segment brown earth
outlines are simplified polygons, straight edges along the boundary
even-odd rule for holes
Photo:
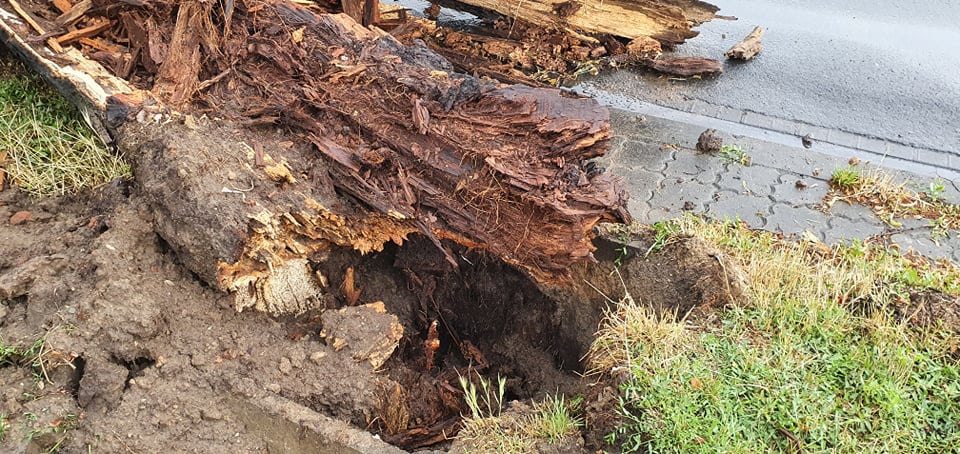
[[[43,338],[42,367],[32,367],[33,358],[0,367],[0,407],[10,425],[0,449],[6,452],[35,452],[58,445],[62,452],[283,452],[310,451],[310,417],[329,426],[343,420],[411,450],[424,445],[442,448],[465,412],[457,378],[471,368],[488,377],[507,376],[507,398],[524,400],[552,393],[585,394],[592,383],[577,374],[607,301],[590,287],[539,288],[521,272],[483,254],[454,249],[468,264],[457,273],[449,269],[439,250],[423,237],[366,257],[349,250],[336,250],[325,263],[323,272],[340,280],[347,266],[354,268],[361,305],[382,300],[388,313],[382,315],[371,306],[345,307],[346,297],[333,281],[323,305],[328,309],[280,319],[256,312],[235,312],[230,297],[208,287],[185,268],[154,230],[155,219],[144,207],[143,191],[134,184],[119,182],[80,196],[37,200],[10,189],[0,192],[0,325],[3,345],[24,348]],[[686,309],[717,300],[719,261],[699,244],[683,242],[649,258],[633,252],[622,268],[633,296],[657,306],[674,307],[679,300]],[[573,272],[616,299],[624,292],[608,259],[597,265],[584,265]],[[376,371],[361,344],[368,339],[388,339],[392,319],[404,328],[397,351]],[[423,343],[432,320],[438,320],[440,344],[432,370],[426,371]],[[8,220],[19,211],[31,211],[31,220],[13,226]],[[595,413],[610,412],[615,399],[606,405],[585,405]],[[587,434],[587,448],[596,448],[602,434]],[[365,442],[354,436],[348,443],[360,453]],[[601,241],[600,255],[615,253]],[[298,415],[275,409],[293,405]],[[645,250],[644,244],[633,242],[630,248]]]
[[[537,285],[529,274],[487,253],[413,234],[401,246],[389,242],[383,251],[362,255],[350,248],[333,247],[311,260],[325,287],[310,310],[294,317],[235,311],[234,298],[211,287],[189,250],[177,250],[177,243],[195,245],[224,232],[246,232],[244,212],[226,212],[227,205],[182,197],[184,184],[210,189],[194,193],[244,202],[247,181],[262,185],[252,175],[230,170],[248,151],[208,156],[205,151],[239,142],[244,133],[257,135],[257,142],[290,153],[291,161],[306,166],[296,173],[317,179],[318,200],[349,200],[329,183],[330,171],[303,140],[289,144],[276,124],[245,125],[227,120],[198,131],[187,122],[170,124],[166,132],[134,123],[120,147],[134,165],[134,182],[121,181],[74,197],[35,200],[11,188],[0,192],[0,340],[3,346],[32,351],[0,364],[0,423],[7,423],[0,452],[389,452],[392,448],[369,434],[405,449],[446,449],[466,413],[458,376],[507,377],[507,399],[528,400],[557,392],[587,396],[588,421],[605,421],[584,431],[585,450],[600,449],[615,408],[616,384],[581,378],[584,358],[606,307],[628,290],[634,297],[670,314],[722,303],[737,297],[737,282],[716,253],[695,240],[680,241],[649,257],[644,254],[653,240],[648,232],[632,237],[622,258],[616,234],[597,241],[599,262],[571,266],[571,281],[561,286]],[[164,211],[163,197],[180,197],[184,211]],[[438,350],[425,349],[432,324],[436,326]],[[612,272],[619,257],[623,282]],[[262,199],[282,203],[269,192]],[[354,289],[345,282],[352,272]],[[457,270],[448,262],[456,256]]]

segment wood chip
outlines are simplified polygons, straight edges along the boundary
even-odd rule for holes
[[[67,11],[66,11],[55,20],[56,24],[60,26],[65,26],[78,20],[92,7],[92,0],[83,0],[75,5]]]
[[[98,35],[113,25],[115,22],[102,18],[91,25],[78,30],[73,31],[56,38],[56,41],[61,45],[66,45],[78,41],[83,38],[89,38]]]
[[[53,0],[52,3],[54,7],[62,13],[68,12],[73,6],[68,0]]]
[[[46,30],[39,24],[38,19],[29,12],[23,8],[17,0],[9,0],[10,4],[19,15],[40,35],[46,35]],[[46,41],[51,49],[58,53],[63,53],[63,48],[55,39],[51,38]]]
[[[757,26],[743,40],[732,47],[724,54],[727,58],[743,60],[749,60],[756,56],[762,49],[762,44],[761,40],[764,34],[764,28]]]

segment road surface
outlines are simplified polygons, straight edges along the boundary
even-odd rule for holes
[[[737,21],[717,20],[700,26],[701,35],[676,49],[678,54],[721,58],[724,51],[748,34],[756,24],[766,28],[763,52],[752,62],[726,64],[725,73],[718,78],[681,80],[633,70],[612,71],[578,85],[575,90],[594,95],[609,105],[643,113],[712,126],[706,119],[715,119],[740,126],[742,134],[782,142],[799,143],[799,136],[809,133],[816,139],[815,146],[840,154],[862,151],[894,163],[893,167],[954,177],[960,169],[960,10],[953,0],[908,0],[899,2],[803,0],[788,2],[768,0],[715,0],[724,15],[737,16]]]

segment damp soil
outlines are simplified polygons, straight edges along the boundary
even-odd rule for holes
[[[30,452],[57,447],[62,452],[282,452],[264,424],[290,424],[283,416],[265,417],[255,403],[277,398],[301,406],[304,411],[347,422],[405,450],[447,449],[466,410],[458,377],[506,377],[506,399],[528,401],[556,393],[587,396],[592,420],[600,421],[613,410],[616,383],[583,378],[583,358],[608,304],[627,290],[658,308],[687,311],[719,304],[716,289],[730,286],[716,258],[704,246],[691,243],[647,258],[635,253],[622,268],[625,284],[615,277],[610,259],[571,270],[586,285],[539,287],[526,274],[488,255],[448,245],[464,264],[453,270],[430,240],[414,236],[401,246],[389,244],[382,252],[367,255],[336,248],[318,270],[331,278],[321,309],[283,318],[232,308],[232,297],[210,287],[185,268],[153,227],[157,224],[134,183],[118,182],[77,196],[36,200],[10,188],[0,193],[0,329],[3,345],[25,349],[44,338],[41,369],[30,356],[0,366],[0,410],[7,415],[8,431],[0,447],[3,452]],[[397,348],[381,365],[359,353],[362,339],[388,339],[395,324],[403,327]],[[351,308],[341,286],[347,268],[353,268],[359,299]],[[427,342],[434,321],[440,346],[427,364]],[[602,448],[602,433],[585,433],[586,449]],[[14,225],[8,221],[21,210],[33,214],[28,221]],[[599,257],[616,253],[601,240]],[[648,246],[631,244],[638,251]]]

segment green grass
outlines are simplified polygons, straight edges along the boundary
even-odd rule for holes
[[[7,431],[10,427],[9,419],[7,413],[3,412],[4,413],[0,413],[0,442],[3,442],[6,438]]]
[[[861,183],[861,171],[853,166],[847,166],[847,167],[835,169],[830,178],[830,185],[837,188],[851,188],[855,187]]]
[[[28,71],[11,57],[0,52],[0,157],[6,152],[6,157],[0,165],[5,171],[7,181],[36,196],[51,196],[72,193],[98,186],[121,177],[130,177],[130,167],[105,147],[100,139],[88,128],[75,108],[44,83],[40,77]]]
[[[960,373],[958,332],[937,327],[901,324],[888,315],[892,306],[901,302],[913,291],[934,291],[960,295],[960,272],[951,264],[901,256],[894,251],[860,243],[830,248],[820,243],[785,241],[767,233],[754,232],[739,223],[718,224],[686,216],[673,224],[678,232],[702,238],[718,246],[726,258],[740,266],[749,280],[745,302],[718,312],[716,322],[693,326],[682,321],[660,318],[630,298],[625,298],[615,312],[610,313],[594,344],[591,360],[596,370],[629,370],[622,392],[619,428],[607,438],[628,452],[872,452],[957,452],[960,447]]]
[[[863,172],[855,167],[850,166],[834,170],[830,180],[831,190],[824,199],[823,206],[826,210],[838,201],[861,204],[871,209],[878,218],[893,227],[902,227],[901,219],[928,219],[933,241],[949,235],[954,231],[960,229],[960,205],[948,202],[944,197],[946,186],[942,180],[936,179],[928,183],[923,193],[909,188],[913,185],[908,181],[897,182],[893,175],[878,169]]]
[[[724,161],[745,166],[750,166],[752,160],[751,159],[743,148],[737,145],[730,144],[721,146],[719,151],[719,155]]]
[[[499,416],[502,411],[505,391],[506,379],[498,376],[497,387],[493,388],[493,384],[478,374],[477,376],[481,386],[479,390],[474,382],[466,377],[460,376],[459,382],[464,393],[464,398],[467,405],[471,412],[471,418],[476,419]]]
[[[543,452],[536,446],[555,445],[569,437],[579,435],[579,429],[583,424],[582,419],[573,414],[579,412],[582,399],[567,400],[561,395],[551,395],[531,407],[525,406],[524,410],[492,414],[478,418],[470,417],[466,418],[464,426],[456,437],[463,442],[461,450],[467,453],[506,453],[525,454],[531,452]]]
[[[548,395],[545,400],[535,405],[536,413],[530,422],[533,431],[537,437],[545,439],[551,442],[555,442],[577,433],[577,428],[583,425],[582,420],[573,414],[580,408],[581,400],[577,399],[568,402],[563,395]]]

